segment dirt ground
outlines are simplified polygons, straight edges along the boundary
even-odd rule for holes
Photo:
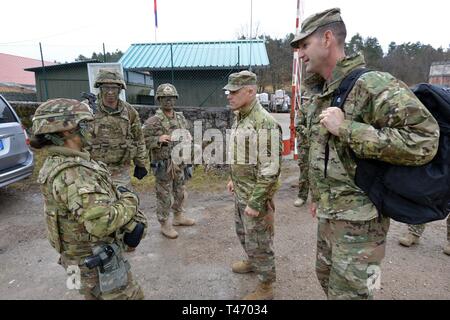
[[[173,241],[161,236],[155,213],[155,194],[150,192],[140,193],[142,207],[149,219],[148,235],[135,252],[127,256],[131,264],[134,275],[143,288],[147,299],[239,299],[256,285],[257,279],[253,274],[241,275],[231,273],[230,264],[244,255],[234,231],[233,212],[233,198],[225,192],[225,180],[222,192],[190,192],[187,204],[187,212],[198,221],[194,227],[177,227],[179,238]],[[67,290],[65,284],[66,276],[62,267],[56,263],[58,256],[45,237],[45,228],[43,216],[43,200],[36,185],[30,185],[25,192],[12,189],[0,189],[0,299],[81,299],[77,292]],[[325,299],[314,272],[316,232],[316,220],[309,215],[306,207],[298,208],[293,206],[296,194],[295,184],[299,170],[294,161],[285,161],[282,176],[282,186],[276,197],[275,244],[277,279],[275,290],[275,299]],[[420,245],[409,248],[399,247],[397,237],[406,230],[406,226],[392,221],[388,237],[387,253],[382,265],[382,289],[377,292],[375,299],[450,299],[450,257],[441,252],[446,241],[446,229],[444,221],[430,223],[425,231]]]

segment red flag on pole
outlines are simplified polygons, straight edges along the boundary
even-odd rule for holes
[[[155,25],[156,29],[158,27],[157,12],[157,0],[154,0],[154,13],[155,21]]]

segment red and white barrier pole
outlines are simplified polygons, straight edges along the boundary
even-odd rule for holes
[[[297,149],[297,145],[295,125],[297,114],[300,107],[301,101],[301,88],[302,64],[299,58],[298,53],[298,49],[294,49],[293,52],[292,79],[292,97],[291,101],[290,122],[290,152],[294,151],[294,159],[298,159]],[[296,27],[296,35],[300,30],[300,21],[302,13],[301,10],[301,1],[297,0]]]

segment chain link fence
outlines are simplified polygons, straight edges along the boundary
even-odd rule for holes
[[[165,67],[156,67],[122,69],[127,88],[125,94],[127,102],[132,104],[151,105],[158,105],[154,97],[157,87],[164,83],[171,83],[176,87],[179,94],[177,106],[196,107],[225,107],[227,103],[226,95],[222,88],[227,84],[228,76],[232,73],[250,69],[258,74],[261,68],[251,66],[252,62],[248,60],[244,62],[242,49],[238,48],[233,51],[224,52],[224,47],[217,46],[212,53],[215,57],[207,56],[212,54],[205,49],[202,57],[213,63],[209,66],[194,64],[198,54],[190,52],[190,57],[181,57],[172,51],[168,54],[158,54],[152,57]],[[35,93],[20,98],[16,95],[11,95],[13,101],[35,101],[40,102],[59,97],[76,99],[81,100],[81,92],[90,92],[90,88],[88,68],[88,63],[117,63],[124,54],[118,50],[112,53],[106,52],[105,45],[98,46],[104,52],[94,53],[89,58],[75,53],[76,61],[61,63],[46,58],[47,48],[39,43],[35,51],[39,50],[41,60],[34,59],[33,64],[24,66],[25,72],[32,73],[35,79]],[[179,59],[191,59],[194,63],[190,66]]]

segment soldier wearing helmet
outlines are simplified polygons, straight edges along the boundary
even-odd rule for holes
[[[176,129],[184,129],[187,133],[187,122],[182,112],[175,112],[173,108],[178,97],[177,89],[171,84],[167,83],[159,85],[156,91],[156,98],[160,105],[154,116],[150,117],[144,124],[143,129],[147,147],[150,153],[151,159],[151,168],[156,177],[157,214],[157,218],[161,225],[161,231],[163,235],[171,239],[177,238],[178,234],[172,226],[192,226],[195,222],[193,219],[187,218],[184,214],[183,204],[186,196],[185,185],[185,181],[191,174],[192,167],[187,164],[176,164],[173,160],[171,155],[174,145],[172,134]],[[169,221],[169,215],[171,207],[175,214],[171,225]],[[191,141],[192,137],[188,134],[187,140]]]
[[[133,159],[135,167],[134,176],[141,179],[147,175],[147,171],[145,167],[146,151],[144,138],[142,133],[141,124],[138,112],[129,104],[119,98],[120,91],[126,89],[126,85],[120,73],[115,70],[105,69],[100,69],[94,85],[95,87],[100,89],[97,99],[98,109],[94,116],[93,129],[93,136],[89,150],[92,157],[96,160],[101,161],[107,164],[115,183],[131,188],[131,178],[129,172],[129,167]]]
[[[91,159],[90,155],[84,148],[90,141],[90,133],[88,123],[94,120],[89,106],[83,102],[69,99],[54,99],[41,104],[37,109],[33,118],[33,146],[39,148],[49,144],[48,155],[39,173],[38,179],[45,202],[45,216],[49,241],[60,255],[59,263],[65,268],[69,277],[66,283],[69,289],[76,289],[88,299],[140,299],[144,297],[142,289],[132,278],[129,264],[123,257],[122,252],[137,245],[144,235],[147,224],[145,216],[138,212],[138,198],[134,193],[123,187],[115,188],[105,164]]]

